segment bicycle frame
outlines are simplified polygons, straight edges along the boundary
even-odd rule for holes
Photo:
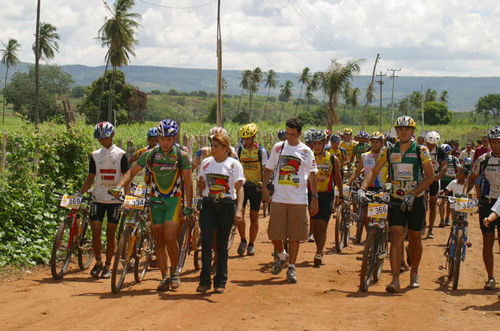
[[[453,220],[452,227],[449,240],[450,249],[448,253],[451,259],[455,259],[455,248],[458,230],[461,229],[463,230],[464,241],[464,245],[461,260],[465,261],[467,245],[467,238],[468,240],[467,233],[468,227],[467,214],[460,212],[455,212],[456,214]]]

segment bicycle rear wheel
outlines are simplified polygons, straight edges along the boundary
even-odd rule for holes
[[[452,286],[453,290],[456,290],[458,286],[459,277],[460,271],[460,267],[462,259],[464,247],[464,237],[463,230],[458,228],[457,232],[457,236],[455,248],[453,271],[453,282]]]
[[[342,235],[342,217],[341,206],[338,206],[337,209],[336,213],[335,228],[335,239],[336,251],[341,254],[344,245],[344,241]]]
[[[369,230],[364,249],[360,275],[360,289],[362,292],[366,292],[371,284],[371,280],[374,269],[375,264],[375,260],[377,256],[378,247],[378,242],[377,238],[380,230],[375,228]]]
[[[122,287],[124,283],[127,273],[129,273],[129,267],[132,263],[132,259],[134,256],[134,244],[132,238],[132,234],[133,228],[129,227],[123,231],[119,241],[118,248],[116,252],[111,275],[111,288],[113,293],[118,293]]]
[[[181,273],[187,256],[189,253],[191,248],[190,243],[190,239],[192,227],[189,221],[186,221],[183,225],[180,236],[179,241],[179,252],[178,267],[178,272]]]
[[[231,248],[233,244],[237,230],[237,226],[233,224],[233,226],[232,226],[228,241],[228,253]]]
[[[197,222],[195,222],[195,225],[193,233],[192,244],[192,248],[194,252],[193,257],[194,269],[197,271],[201,269],[201,240],[200,229]]]
[[[350,236],[350,221],[348,220],[344,220],[343,233],[344,248],[349,246]],[[348,216],[346,217],[351,217],[349,216]]]
[[[90,221],[88,215],[85,215],[82,220],[81,228],[81,232],[79,235],[78,262],[80,269],[83,270],[87,269],[91,264],[94,258],[94,254],[92,244],[92,233]]]
[[[138,241],[136,245],[136,253],[134,267],[134,277],[136,282],[141,282],[144,278],[148,270],[149,264],[151,260],[152,255],[154,251],[152,235],[149,226],[143,223],[143,227]]]
[[[60,223],[54,239],[53,244],[50,262],[51,270],[52,275],[54,279],[61,279],[66,271],[69,265],[72,252],[72,247],[69,247],[69,243],[71,235],[71,228],[73,224],[73,218],[68,217]]]

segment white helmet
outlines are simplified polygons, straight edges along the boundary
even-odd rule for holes
[[[227,131],[222,127],[213,127],[210,131],[210,138],[211,138],[215,135],[220,133],[227,136]]]
[[[440,134],[436,131],[431,131],[429,132],[428,132],[425,139],[427,143],[435,145],[438,145],[440,141]]]

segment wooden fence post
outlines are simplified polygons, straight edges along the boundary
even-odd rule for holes
[[[1,150],[2,152],[0,166],[0,172],[4,173],[6,157],[7,149],[7,131],[4,131],[2,139],[2,145]]]
[[[132,138],[129,138],[127,142],[127,149],[126,154],[127,152],[127,158],[129,158],[133,155],[135,151],[134,147],[134,143]]]
[[[117,145],[119,148],[122,148],[123,144],[122,138],[120,138]]]

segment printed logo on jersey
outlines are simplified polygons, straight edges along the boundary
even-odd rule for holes
[[[289,155],[282,155],[280,158],[278,163],[279,173],[278,183],[282,185],[288,185],[298,187],[300,180],[298,174],[301,162],[299,158]]]
[[[394,163],[401,163],[402,159],[401,153],[392,153],[390,154],[391,160],[391,162]]]
[[[229,195],[229,188],[230,188],[228,183],[229,179],[229,176],[225,175],[217,174],[207,174],[206,176],[207,180],[207,184],[209,189],[209,197],[217,197],[222,198],[227,195],[228,197]]]
[[[208,162],[203,166],[203,170],[206,171],[210,164],[210,162]]]

